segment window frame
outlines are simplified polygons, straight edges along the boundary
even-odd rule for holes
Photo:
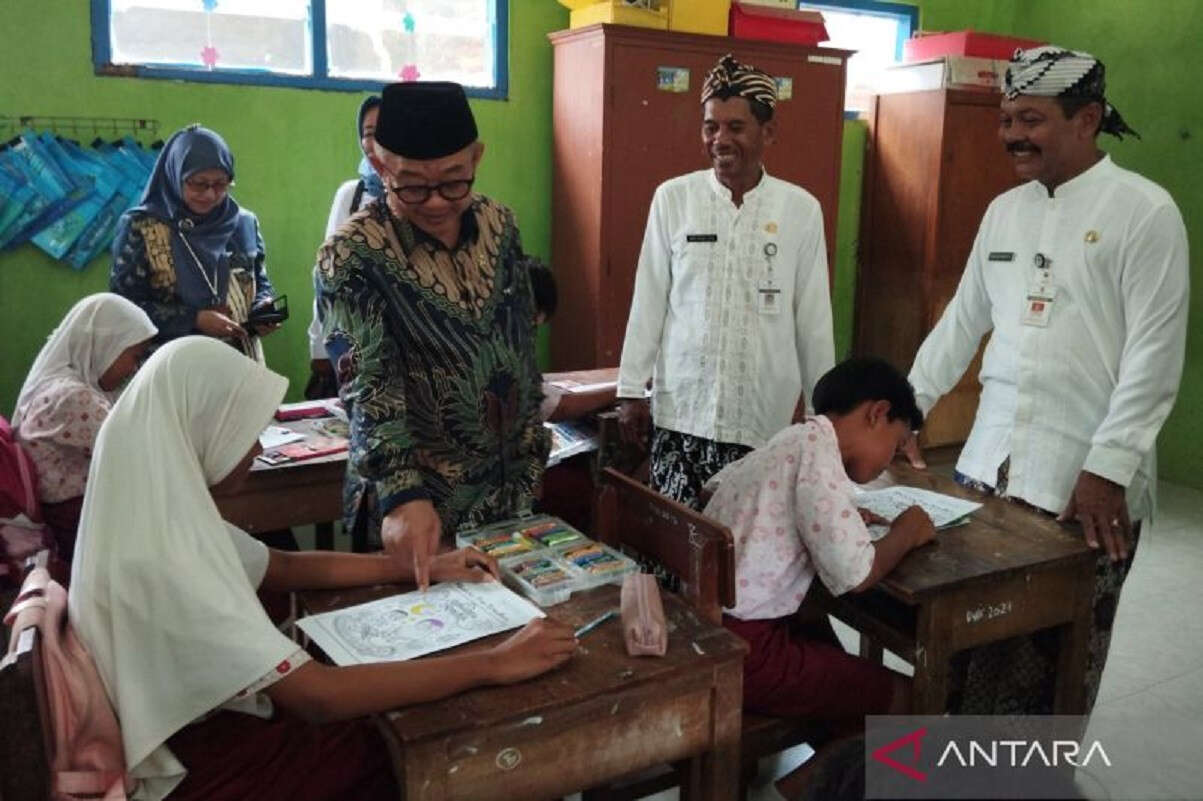
[[[904,42],[912,36],[919,28],[919,6],[886,0],[820,0],[816,2],[808,2],[804,0],[798,0],[796,8],[813,8],[820,11],[827,9],[835,11],[869,13],[877,16],[890,17],[899,22],[899,32],[896,40],[894,57],[896,61],[902,62]],[[845,108],[843,113],[846,120],[855,120],[863,117],[863,110],[849,109]]]
[[[347,92],[379,91],[386,81],[334,77],[329,75],[326,30],[326,0],[310,0],[311,14],[312,75],[293,75],[257,70],[219,68],[212,70],[139,64],[133,65],[112,63],[111,24],[111,0],[90,0],[92,53],[95,74],[108,77],[131,77],[187,81],[206,83],[269,86]],[[494,69],[497,85],[493,87],[465,86],[465,93],[472,98],[499,100],[508,100],[509,78],[508,72],[509,50],[508,0],[490,0],[494,5]]]

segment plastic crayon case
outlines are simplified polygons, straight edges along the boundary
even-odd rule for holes
[[[502,532],[484,532],[477,535],[466,537],[464,544],[470,546],[475,547],[485,553],[498,558],[534,551],[537,547],[532,541],[515,532],[510,533]]]

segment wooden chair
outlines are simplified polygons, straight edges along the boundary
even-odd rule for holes
[[[597,418],[599,434],[599,450],[597,456],[598,474],[595,478],[595,482],[600,481],[600,471],[611,466],[621,474],[634,477],[638,480],[646,481],[649,468],[648,460],[649,456],[648,448],[635,446],[625,443],[622,439],[617,409],[598,413]]]
[[[722,609],[735,604],[734,549],[730,529],[664,496],[610,468],[601,470],[594,535],[599,540],[658,565],[680,581],[679,592],[704,620],[721,626]],[[741,739],[743,787],[755,776],[759,759],[804,742],[816,743],[826,738],[823,728],[792,720],[744,713]],[[672,787],[680,781],[676,770],[640,775],[610,786],[584,792],[583,801],[605,801],[634,798]]]
[[[0,724],[0,798],[4,801],[48,801],[51,792],[50,771],[52,742],[39,636],[35,626],[16,633],[18,644],[12,658],[0,668]],[[3,644],[6,650],[7,638]]]

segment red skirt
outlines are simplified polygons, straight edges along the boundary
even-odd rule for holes
[[[314,725],[280,712],[271,721],[225,710],[203,721],[186,727],[169,739],[168,746],[189,772],[181,783],[168,797],[170,801],[331,801],[350,799],[361,801],[395,801],[400,796],[389,754],[382,736],[370,720],[362,718],[334,724]]]

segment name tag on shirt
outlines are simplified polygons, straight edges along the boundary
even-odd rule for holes
[[[1022,321],[1024,325],[1038,327],[1047,327],[1057,292],[1051,273],[1051,261],[1042,254],[1037,254],[1034,263],[1034,268],[1028,280],[1025,307]]]
[[[685,240],[689,243],[693,243],[697,242],[702,243],[716,243],[718,238],[716,234],[688,234]]]
[[[1055,302],[1051,299],[1046,299],[1029,296],[1022,321],[1024,325],[1038,327],[1047,327],[1051,316],[1052,307]]]
[[[988,255],[988,261],[993,262],[1009,262],[1014,260],[1015,254],[1014,252],[990,252]]]
[[[757,302],[758,312],[763,315],[778,315],[780,312],[781,294],[781,290],[774,285],[771,281],[766,280],[758,283],[757,288]]]
[[[1022,321],[1024,325],[1044,328],[1048,326],[1056,296],[1056,287],[1051,284],[1037,283],[1029,286]]]

